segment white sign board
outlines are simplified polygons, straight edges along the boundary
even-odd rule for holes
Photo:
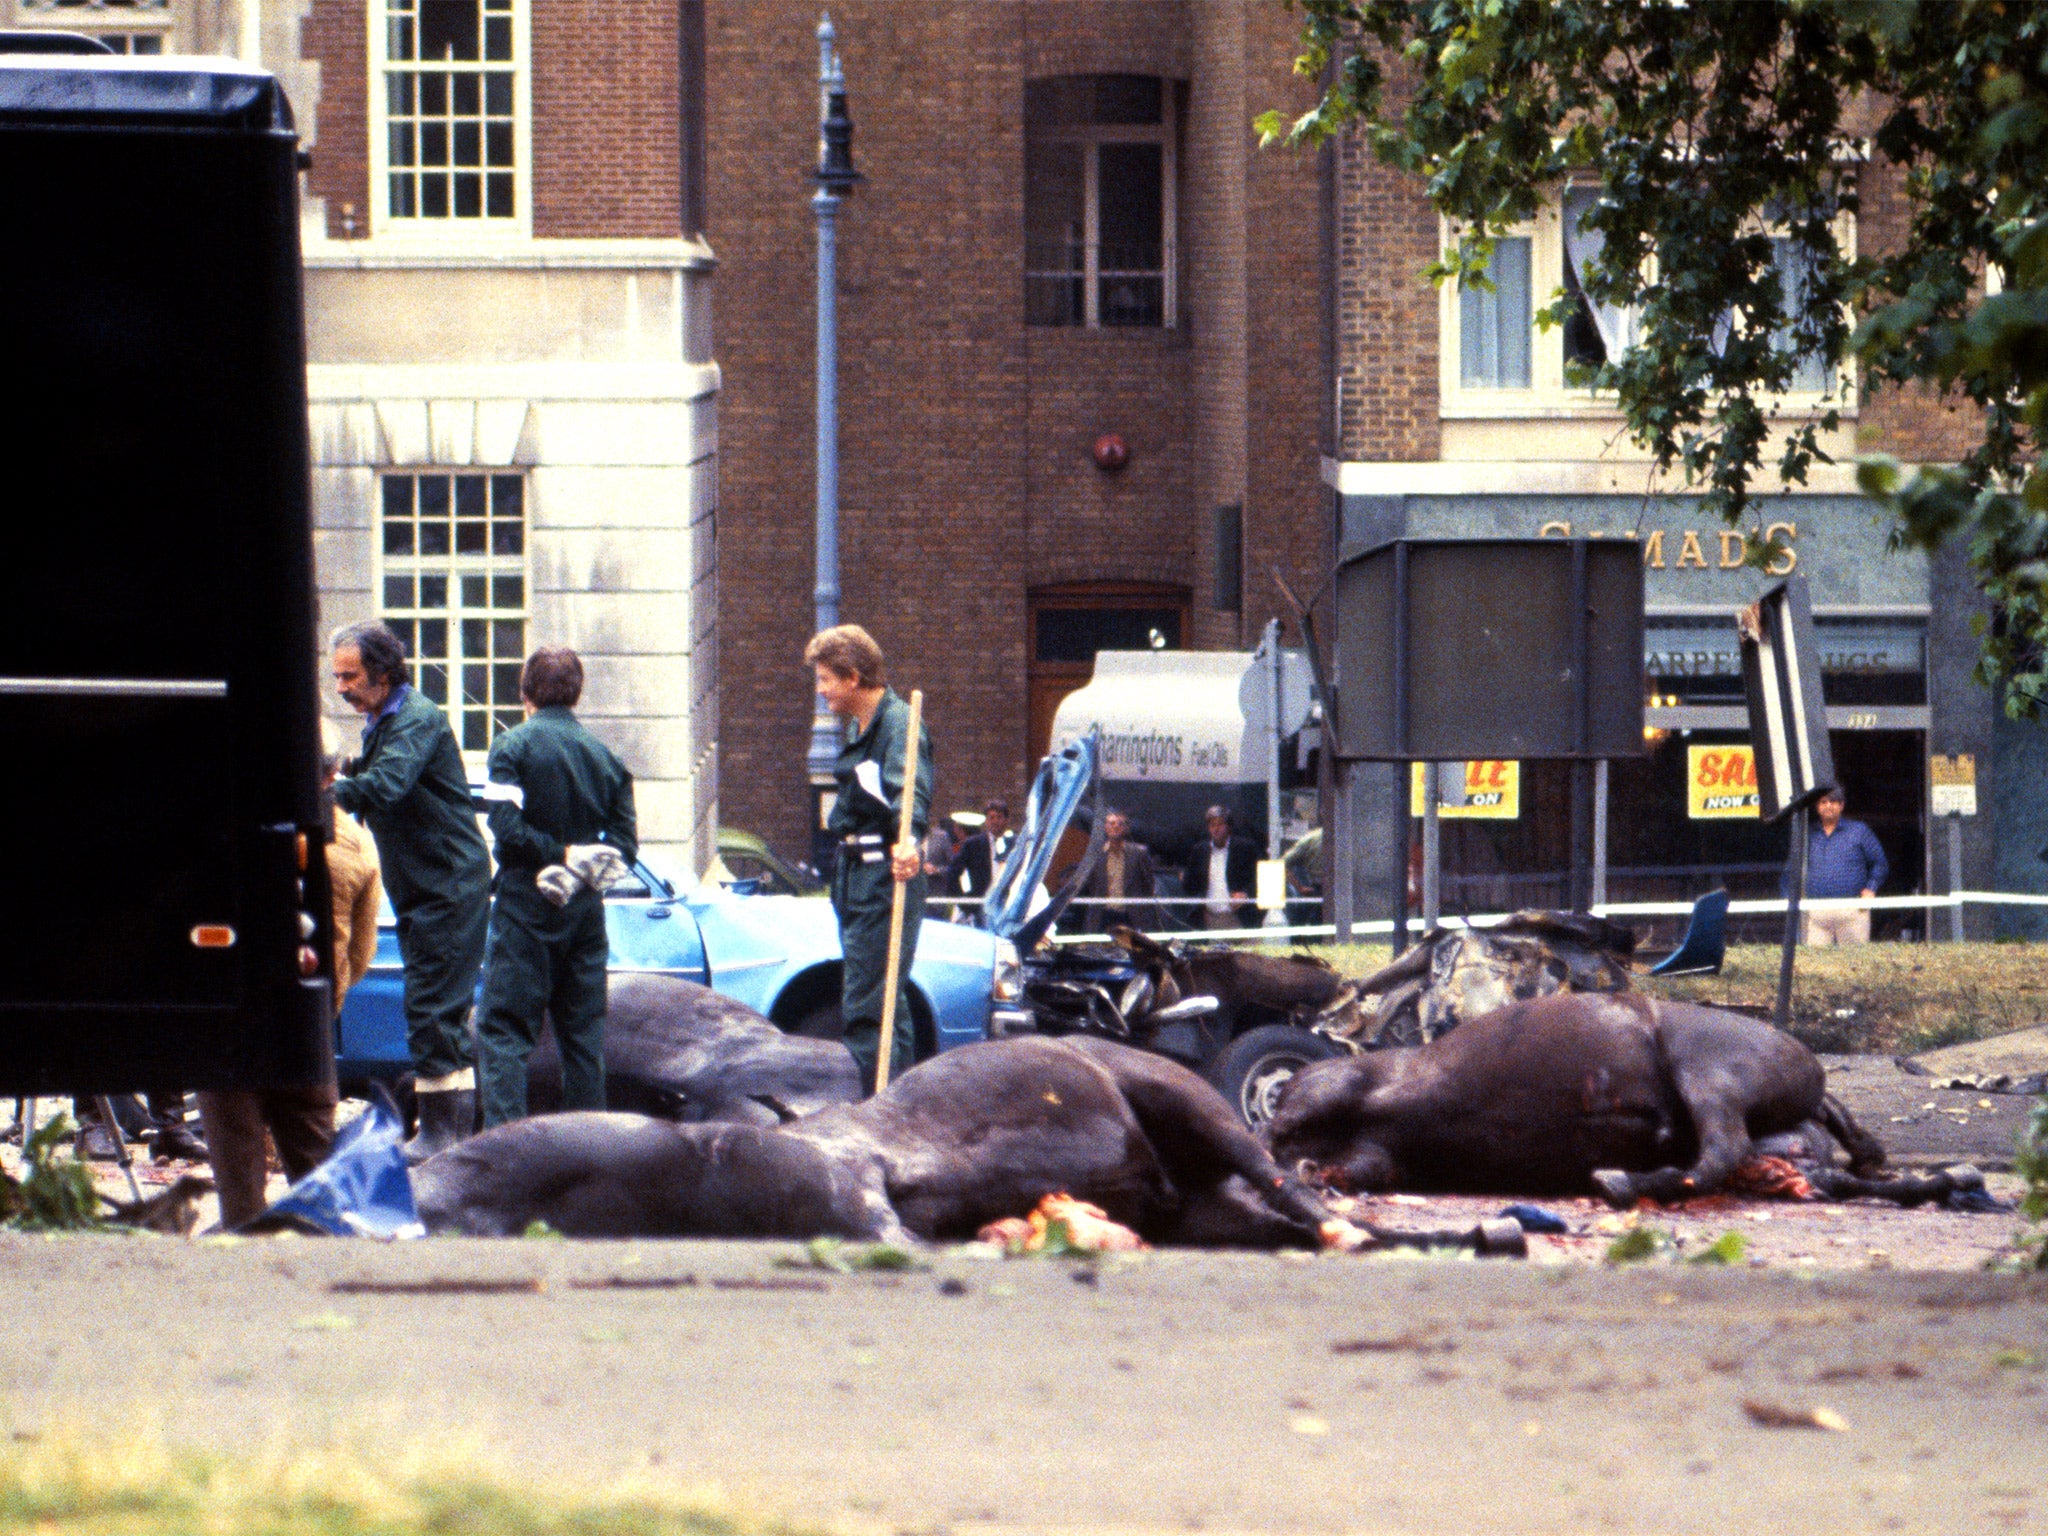
[[[1930,757],[1931,814],[1938,816],[1975,816],[1977,808],[1974,754],[1960,754],[1952,757],[1939,755]]]

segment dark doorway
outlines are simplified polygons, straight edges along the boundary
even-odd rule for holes
[[[1186,587],[1127,582],[1123,583],[1073,583],[1032,589],[1029,595],[1030,646],[1028,672],[1029,702],[1027,760],[1034,768],[1048,750],[1053,719],[1061,700],[1091,680],[1098,650],[1180,649],[1188,630],[1191,593]]]

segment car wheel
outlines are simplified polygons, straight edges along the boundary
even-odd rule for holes
[[[787,1033],[801,1037],[838,1042],[844,1038],[845,1026],[841,1006],[836,1000],[817,1005],[799,1015],[786,1028]]]
[[[1235,1038],[1211,1063],[1207,1075],[1244,1122],[1255,1130],[1262,1128],[1271,1118],[1285,1084],[1305,1066],[1340,1055],[1341,1048],[1325,1038],[1302,1029],[1282,1024],[1256,1027]]]

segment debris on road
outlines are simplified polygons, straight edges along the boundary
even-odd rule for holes
[[[1434,1334],[1418,1332],[1405,1332],[1391,1337],[1379,1338],[1362,1338],[1332,1342],[1329,1352],[1337,1356],[1370,1353],[1449,1353],[1457,1348],[1456,1341]]]
[[[1752,1421],[1764,1427],[1813,1429],[1843,1433],[1849,1426],[1839,1413],[1828,1407],[1794,1408],[1758,1399],[1747,1399],[1741,1406]]]
[[[1102,1208],[1062,1193],[1046,1195],[1027,1218],[1011,1217],[987,1224],[977,1233],[977,1241],[1000,1246],[1007,1257],[1046,1256],[1082,1256],[1105,1252],[1144,1251],[1148,1246],[1134,1231],[1111,1220]]]
[[[1499,1213],[1500,1218],[1515,1220],[1525,1232],[1546,1235],[1565,1235],[1571,1230],[1563,1218],[1541,1207],[1530,1204],[1518,1203],[1509,1205]]]
[[[521,1279],[434,1278],[418,1280],[387,1280],[365,1279],[336,1281],[328,1286],[329,1292],[345,1294],[426,1295],[469,1295],[536,1294],[546,1290],[544,1281],[537,1277]]]

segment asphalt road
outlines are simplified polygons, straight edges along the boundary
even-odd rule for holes
[[[753,1507],[874,1530],[1036,1531],[2047,1531],[2048,1279],[1973,1274],[1838,1273],[1800,1278],[1785,1271],[1166,1254],[1102,1264],[939,1258],[932,1269],[892,1276],[778,1268],[791,1244],[352,1243],[2,1236],[0,1262],[12,1324],[0,1338],[0,1432],[35,1435],[57,1420],[157,1424],[171,1439],[234,1446],[342,1437],[373,1450],[435,1440],[482,1448],[515,1474],[606,1486],[622,1476],[715,1485]],[[374,1286],[429,1281],[513,1284],[512,1293],[382,1294]],[[1766,1427],[1744,1405],[1796,1415],[1829,1409],[1847,1428]]]

